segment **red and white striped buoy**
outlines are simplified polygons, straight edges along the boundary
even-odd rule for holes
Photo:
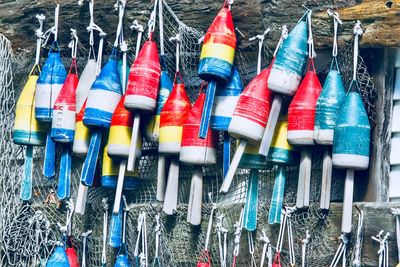
[[[216,150],[217,144],[217,139],[216,132],[209,130],[205,139],[199,138],[198,135],[198,131],[200,126],[201,116],[203,108],[206,94],[202,92],[197,99],[187,117],[183,125],[182,138],[180,156],[180,161],[187,164],[203,165],[214,164],[216,163],[217,154]]]

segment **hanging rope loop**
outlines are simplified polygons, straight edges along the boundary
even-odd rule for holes
[[[338,26],[339,24],[342,25],[342,22],[340,18],[338,13],[333,11],[330,9],[328,9],[327,12],[329,16],[333,18],[334,22],[334,34],[333,43],[332,56],[335,57],[337,56],[338,46],[337,40],[338,30]]]
[[[149,39],[152,40],[153,34],[155,29],[156,15],[157,6],[158,0],[155,0],[153,9],[150,16],[148,23],[148,31]]]
[[[108,212],[109,207],[108,202],[108,198],[104,198],[102,199],[103,209],[103,229],[102,256],[101,260],[102,266],[106,266],[107,262],[107,230]]]
[[[312,29],[312,10],[309,10],[307,14],[308,28],[309,35],[308,40],[308,50],[309,58],[312,59],[316,57],[316,53],[314,49],[314,43]]]
[[[39,27],[35,32],[35,34],[37,38],[36,54],[35,59],[35,66],[39,64],[40,60],[40,56],[42,39],[44,39],[43,26],[45,18],[46,19],[45,15],[41,14],[35,15],[39,22]]]
[[[282,30],[280,38],[278,43],[275,49],[273,56],[273,58],[275,58],[279,49],[283,42],[288,36],[288,30],[286,25],[283,25],[282,28]]]
[[[171,42],[175,42],[176,44],[176,72],[180,72],[180,49],[181,41],[180,34],[178,33],[173,37],[169,38],[170,43]]]
[[[249,41],[253,41],[258,40],[258,51],[257,68],[257,73],[258,75],[261,71],[261,63],[262,47],[264,42],[265,36],[272,30],[269,28],[267,28],[263,33],[250,38],[249,37]]]
[[[353,67],[353,80],[356,81],[357,79],[357,70],[359,51],[359,37],[362,36],[363,32],[363,30],[361,27],[361,22],[359,21],[357,21],[354,27],[354,31],[353,29],[354,35],[354,48]]]

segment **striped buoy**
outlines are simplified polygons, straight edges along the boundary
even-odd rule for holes
[[[35,102],[35,115],[37,120],[43,122],[51,122],[52,118],[53,108],[55,101],[62,87],[67,76],[67,72],[62,62],[61,57],[59,51],[56,52],[52,49],[59,46],[54,43],[51,49],[40,74],[36,85]]]
[[[90,89],[96,78],[96,76],[97,64],[96,59],[93,59],[89,58],[80,76],[79,82],[76,91],[76,111],[78,114],[81,110],[88,96]]]
[[[58,245],[54,250],[50,258],[47,262],[46,267],[70,267],[69,261],[65,250],[64,247]]]
[[[175,82],[173,89],[164,106],[160,114],[160,128],[159,149],[159,153],[168,154],[172,154],[176,155],[180,153],[181,143],[182,139],[182,135],[183,123],[185,122],[187,115],[191,108],[191,104],[189,99],[186,93],[184,84],[181,82]]]
[[[217,145],[217,137],[216,132],[212,131],[213,130],[208,131],[207,137],[204,139],[198,137],[198,131],[200,126],[201,116],[204,104],[205,98],[205,93],[201,92],[192,108],[188,113],[186,119],[183,124],[182,137],[180,156],[179,160],[184,163],[188,164],[203,165],[216,164],[217,157],[217,153],[216,149]]]
[[[51,136],[54,141],[64,143],[72,143],[74,138],[75,127],[76,111],[76,90],[78,83],[79,79],[77,73],[76,65],[76,61],[77,60],[73,59],[71,66],[70,72],[65,81],[63,86],[60,91],[53,108]],[[71,71],[74,66],[75,70],[75,73],[72,73]]]
[[[112,57],[103,68],[90,89],[87,100],[83,118],[83,122],[86,126],[93,127],[99,127],[108,128],[110,125],[112,115],[122,96],[122,90],[118,70],[118,62]],[[116,53],[114,49],[113,53]]]
[[[219,12],[207,31],[203,41],[200,57],[200,61],[198,71],[199,76],[203,79],[208,81],[217,80],[227,81],[230,77],[236,48],[236,36],[231,12],[227,7],[223,7]]]
[[[288,112],[288,132],[287,136],[289,143],[297,145],[314,145],[314,128],[316,104],[322,88],[314,68],[313,60],[311,58],[309,65],[312,65],[313,69],[311,71],[310,66],[289,107]]]
[[[287,140],[288,128],[287,115],[281,115],[278,121],[273,139],[272,138],[271,146],[267,159],[268,162],[272,162],[277,164],[294,165],[299,162],[299,152],[293,146],[289,144]]]
[[[145,136],[148,141],[153,142],[158,142],[159,140],[160,117],[160,114],[164,105],[168,98],[173,88],[173,84],[166,70],[162,70],[160,80],[160,87],[158,96],[156,109],[156,113],[145,118]]]
[[[121,99],[112,116],[108,139],[108,155],[113,158],[128,158],[129,154],[129,149],[131,140],[133,120],[133,113],[128,111],[124,106],[125,95]],[[142,143],[140,138],[138,138],[139,142],[137,142],[136,157],[140,157],[142,152],[141,147]]]
[[[12,135],[14,143],[20,145],[28,145],[41,146],[45,144],[46,138],[47,129],[47,125],[40,123],[35,117],[34,107],[35,103],[35,89],[37,81],[39,77],[36,75],[32,74],[34,68],[32,70],[16,104],[15,122],[14,124],[13,135]]]
[[[228,81],[231,75],[237,41],[230,7],[225,6],[221,9],[205,34],[201,51],[198,72],[199,77],[209,82],[206,92],[206,97],[199,134],[200,138],[205,138],[209,127],[210,119],[213,107],[214,98],[216,90],[217,82],[224,82]]]
[[[264,169],[267,167],[266,160],[265,156],[259,154],[258,151],[259,149],[259,145],[255,145],[247,144],[239,164],[239,168],[260,169]]]
[[[337,65],[336,57],[332,63],[331,68],[329,72],[320,95],[317,102],[315,116],[314,135],[314,139],[316,143],[324,145],[333,145],[333,138],[334,128],[338,119],[339,109],[342,101],[345,96],[345,90],[343,84],[341,75],[337,66],[337,69],[332,68],[334,62],[335,60]]]
[[[299,152],[295,150],[295,148],[288,143],[287,138],[287,134],[288,130],[287,125],[287,115],[281,115],[277,123],[276,128],[271,144],[267,158],[267,161],[277,165],[277,168],[275,174],[275,179],[268,218],[269,224],[281,223],[281,218],[285,186],[286,178],[286,165],[294,165],[298,164],[299,160]]]
[[[132,66],[131,65],[125,100],[125,107],[129,110],[137,110],[151,112],[155,111],[161,72],[159,58],[156,44],[153,40],[147,40],[144,44]]]
[[[90,131],[88,127],[83,124],[83,118],[86,105],[86,101],[85,101],[80,111],[76,116],[75,132],[72,151],[77,156],[79,156],[84,157],[87,153],[89,148],[90,136]]]
[[[240,96],[234,111],[233,116],[228,128],[229,134],[236,138],[241,138],[246,139],[249,143],[256,144],[260,142],[265,128],[272,100],[272,92],[268,89],[267,82],[270,73],[271,67],[268,67],[258,75],[249,83]]]
[[[214,130],[224,131],[228,131],[229,124],[233,115],[234,110],[239,99],[239,97],[243,89],[243,85],[237,67],[233,66],[230,78],[227,83],[220,83],[217,85],[217,89],[215,97],[214,104],[210,121],[210,128]]]
[[[110,158],[107,152],[109,146],[105,146],[104,149],[102,164],[101,185],[106,188],[111,189],[115,189],[117,186],[119,167],[120,164],[118,160],[114,160]],[[123,188],[125,190],[134,190],[138,188],[142,182],[139,178],[138,165],[136,165],[133,172],[127,171],[125,172],[125,176]]]
[[[306,16],[309,11],[307,11],[292,30],[282,44],[274,61],[268,81],[268,88],[275,92],[287,95],[294,95],[300,83],[307,60],[308,51],[307,46],[308,34]]]
[[[345,97],[339,110],[338,119],[334,131],[334,136],[332,162],[335,167],[340,168],[347,168],[355,170],[360,170],[367,169],[369,165],[370,141],[370,126],[367,114],[362,101],[361,97],[357,91],[351,91]],[[356,83],[354,80],[352,84]]]

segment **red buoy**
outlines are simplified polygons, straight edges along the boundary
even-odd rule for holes
[[[207,135],[205,139],[198,137],[198,132],[200,127],[201,117],[206,95],[203,91],[197,99],[187,117],[183,125],[181,148],[180,157],[180,161],[189,164],[203,165],[216,163],[217,155],[216,149],[217,145],[217,137],[216,132],[209,129]]]
[[[68,258],[69,266],[72,267],[80,267],[78,256],[74,248],[73,247],[69,247],[65,249],[66,254]]]
[[[268,88],[267,83],[271,68],[271,66],[264,70],[249,83],[240,96],[228,129],[230,135],[234,136],[236,138],[241,138],[245,139],[251,143],[256,144],[260,142],[264,132],[268,118],[271,106],[273,94]]]
[[[314,144],[314,138],[313,140],[316,105],[320,93],[322,89],[320,82],[314,68],[313,60],[310,60],[309,64],[309,68],[294,97],[288,109],[288,132],[287,136],[289,143],[296,145],[310,145]],[[312,65],[312,70],[310,69],[310,65]]]
[[[186,119],[187,115],[191,108],[191,104],[189,99],[186,93],[184,83],[175,83],[173,89],[166,102],[161,112],[160,117],[160,126],[159,149],[159,153],[174,154],[179,154],[181,145],[182,137],[182,133],[183,125]]]
[[[161,70],[156,43],[150,39],[151,40],[145,42],[136,59],[131,66],[127,88],[125,102],[125,107],[129,110],[139,110],[151,112],[155,110],[157,100]]]

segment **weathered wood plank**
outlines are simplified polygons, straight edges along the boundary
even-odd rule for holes
[[[250,1],[242,0],[237,0],[233,8],[233,13],[236,25],[245,36],[242,41],[242,46],[248,46],[248,38],[257,34],[267,27],[271,27],[273,31],[268,38],[268,42],[271,47],[275,46],[280,34],[280,26],[287,23],[290,29],[301,16],[304,11],[301,7],[302,3],[315,10],[313,22],[317,47],[329,47],[332,41],[332,20],[327,15],[325,9],[330,8],[338,11],[343,20],[344,24],[340,29],[339,43],[341,43],[352,38],[352,30],[355,20],[360,19],[365,30],[365,34],[360,44],[365,47],[386,46],[400,46],[400,41],[398,37],[400,33],[400,1],[365,0],[361,1],[331,0],[312,1],[290,0],[254,0]],[[32,35],[36,26],[35,14],[44,13],[47,17],[46,27],[51,26],[54,6],[53,1],[37,1],[22,0],[18,1],[9,1],[0,3],[0,31],[12,41],[14,48],[33,49],[34,44]],[[179,18],[188,25],[202,31],[206,30],[221,5],[223,1],[201,0],[184,0],[178,1],[166,0]],[[60,17],[60,45],[67,44],[70,38],[68,29],[72,27],[77,29],[83,43],[87,43],[87,34],[85,34],[85,28],[88,23],[88,6],[79,7],[76,0],[66,0],[62,2]],[[95,9],[96,21],[109,35],[111,41],[116,28],[117,14],[113,8],[115,0],[103,0],[95,2]],[[135,19],[145,23],[149,15],[151,2],[142,0],[128,1],[126,13],[126,22],[129,23]],[[129,29],[125,33],[130,34]],[[392,1],[392,5],[387,3]]]

